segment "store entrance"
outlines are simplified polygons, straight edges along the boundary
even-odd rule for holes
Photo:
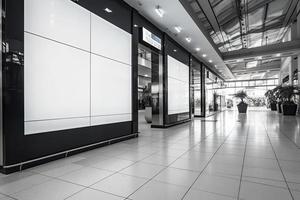
[[[159,77],[162,72],[160,74],[160,69],[162,69],[162,55],[155,51],[145,46],[146,45],[139,44],[138,47],[138,106],[139,110],[138,119],[139,124],[138,125],[140,131],[151,128],[152,123],[156,121],[157,115],[157,111],[159,114],[159,103],[162,102],[162,96],[159,91],[160,91],[158,81]],[[162,91],[162,84],[161,89]]]

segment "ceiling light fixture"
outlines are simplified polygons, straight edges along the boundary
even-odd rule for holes
[[[209,60],[209,63],[212,63],[212,60]]]
[[[158,5],[159,6],[156,6],[155,10],[158,16],[162,18],[163,17],[165,13],[163,9]]]
[[[198,52],[202,49],[199,48],[194,49]]]
[[[137,28],[139,26],[136,24],[134,24],[134,27]]]
[[[185,40],[189,43],[190,43],[192,39],[190,37],[186,37]]]
[[[278,53],[277,52],[276,57],[280,57],[281,55],[282,54]]]
[[[175,49],[172,51],[177,52],[177,50]]]
[[[112,10],[108,8],[105,8],[104,11],[108,13],[112,13]]]
[[[205,57],[208,55],[204,54],[201,56]]]
[[[174,28],[178,34],[179,33],[183,30],[182,29],[180,26],[175,26]]]

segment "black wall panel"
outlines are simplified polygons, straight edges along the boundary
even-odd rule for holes
[[[104,19],[130,33],[131,33],[131,7],[125,3],[121,0],[72,0],[88,10]],[[113,12],[109,13],[105,12],[104,9],[105,9],[108,8]]]
[[[164,43],[165,47],[164,56],[164,85],[165,83],[164,89],[165,93],[164,94],[165,98],[164,99],[165,107],[164,105],[165,125],[166,127],[178,124],[186,121],[191,119],[191,108],[190,106],[190,111],[186,113],[181,113],[169,115],[168,114],[168,67],[167,56],[169,55],[183,63],[187,65],[188,66],[190,66],[190,54],[184,48],[171,38],[167,35],[165,35]],[[191,100],[190,98],[190,102],[191,104]]]
[[[116,138],[127,136],[131,136],[134,132],[132,121],[88,127],[65,130],[29,135],[24,136],[24,51],[24,0],[4,0],[3,4],[6,15],[3,18],[3,40],[10,51],[3,52],[3,80],[3,134],[4,156],[4,166],[7,166],[34,159],[64,151]],[[131,33],[131,16],[132,9],[122,1],[116,0],[82,0],[77,3],[91,10],[96,14],[130,33]],[[107,7],[114,11],[108,15],[102,10]]]

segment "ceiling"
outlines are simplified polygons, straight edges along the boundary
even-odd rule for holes
[[[212,70],[217,72],[216,67],[220,70],[218,73],[222,78],[227,79],[233,78],[233,75],[224,61],[218,49],[216,49],[211,43],[210,38],[206,37],[202,31],[193,20],[189,14],[178,0],[123,0],[126,2],[137,10],[139,11],[139,13],[145,17],[163,31],[167,33],[176,41],[189,51],[196,57],[201,60],[209,66]],[[157,14],[155,10],[159,6],[164,12],[163,18]],[[179,34],[174,28],[180,26],[182,30]],[[191,38],[191,40],[189,43],[186,39]]]
[[[265,46],[280,43],[289,31],[290,24],[294,21],[299,13],[296,8],[300,0],[179,0],[191,8],[186,9],[197,23],[201,23],[207,31],[207,33],[221,53],[225,53],[239,50]],[[276,56],[266,59],[259,57],[253,61],[241,60],[230,64],[226,63],[237,79],[266,78],[273,78],[277,76],[280,69],[281,56]]]

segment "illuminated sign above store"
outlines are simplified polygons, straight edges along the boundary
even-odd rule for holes
[[[156,48],[157,49],[161,50],[161,39],[146,29],[144,27],[142,32],[143,34],[143,41]]]

